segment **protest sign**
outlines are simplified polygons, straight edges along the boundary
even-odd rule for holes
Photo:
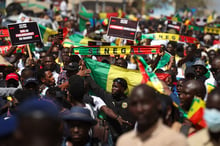
[[[108,36],[110,36],[122,38],[130,40],[134,40],[136,37],[138,22],[136,21],[132,21],[127,19],[112,17],[111,18],[109,22],[107,33]]]
[[[170,33],[171,32],[177,34],[181,34],[182,27],[182,23],[174,21],[168,20],[166,22],[165,20],[166,27],[165,32],[169,32]]]
[[[112,44],[110,42],[106,42],[96,41],[88,41],[88,46],[110,46]]]
[[[8,25],[8,28],[12,45],[14,46],[15,45],[28,44],[30,43],[41,42],[41,37],[38,26],[36,22],[28,22],[24,23],[20,23],[12,24]]]

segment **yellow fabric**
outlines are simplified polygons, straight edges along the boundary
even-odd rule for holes
[[[100,19],[104,19],[107,18],[107,13],[99,13],[99,15]]]
[[[128,94],[130,94],[133,88],[138,85],[141,84],[143,77],[140,72],[139,70],[132,70],[126,69],[113,65],[111,65],[107,79],[107,84],[106,88],[108,92],[111,92],[112,88],[113,80],[116,78],[120,77],[126,80],[128,85]],[[155,87],[151,81],[148,81],[147,84],[149,86],[160,92],[159,90],[160,90],[159,88],[155,88]]]
[[[201,99],[198,97],[194,97],[198,99],[198,100],[193,102],[193,104],[190,109],[187,115],[188,115],[189,120],[195,113],[196,112],[201,108],[205,108],[205,102]]]
[[[206,85],[207,91],[209,94],[214,88],[215,90],[215,86],[208,84]]]
[[[158,40],[166,40],[175,41],[179,41],[179,35],[175,34],[163,33],[156,33],[155,35],[155,39]]]
[[[220,28],[209,27],[205,27],[204,30],[205,33],[218,34],[220,34]]]
[[[47,28],[46,29],[43,35],[43,41],[46,42],[47,42],[48,38],[50,35],[54,35],[58,33],[59,32],[52,30],[54,29]]]
[[[107,91],[111,92],[113,81],[115,78],[119,77],[123,78],[127,81],[128,87],[128,91],[129,89],[128,93],[130,93],[132,91],[133,87],[141,83],[143,77],[142,77],[141,73],[137,70],[130,70],[126,69],[113,65],[111,65],[108,76],[107,81]]]
[[[130,46],[122,46],[124,47],[120,46],[106,46],[104,47],[100,47],[100,55],[106,55],[106,54],[110,55],[121,54],[130,54],[131,48]]]
[[[93,41],[93,40],[87,37],[84,37],[80,42],[80,44],[84,44],[88,45],[88,41]]]

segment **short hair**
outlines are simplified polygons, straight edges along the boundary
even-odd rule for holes
[[[113,82],[117,82],[118,83],[126,90],[128,88],[127,81],[125,79],[121,78],[117,78],[113,80]]]

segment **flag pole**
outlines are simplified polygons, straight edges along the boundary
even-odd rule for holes
[[[29,44],[27,44],[27,48],[28,54],[30,59],[32,60],[32,55],[30,49]]]

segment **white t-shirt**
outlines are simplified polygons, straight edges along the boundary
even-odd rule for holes
[[[65,0],[63,0],[60,4],[61,15],[64,16],[68,15],[67,14],[67,4]]]

